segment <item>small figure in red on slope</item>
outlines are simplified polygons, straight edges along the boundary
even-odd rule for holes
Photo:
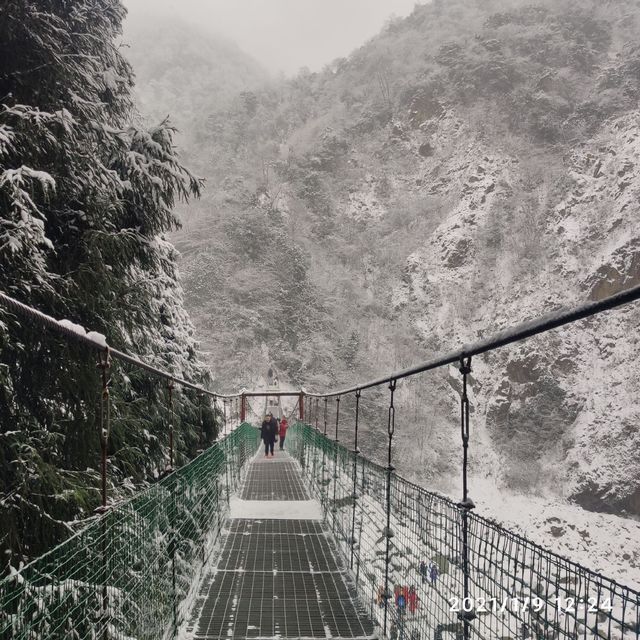
[[[418,607],[419,597],[417,592],[415,586],[411,586],[408,592],[407,597],[407,602],[410,613],[413,614],[415,613]]]

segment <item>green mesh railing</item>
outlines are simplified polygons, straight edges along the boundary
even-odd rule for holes
[[[469,514],[468,544],[470,600],[463,603],[462,508],[453,502],[391,474],[391,527],[388,593],[384,591],[386,556],[386,469],[325,437],[309,425],[297,423],[287,434],[289,451],[297,458],[323,507],[324,516],[351,571],[360,599],[381,626],[387,597],[388,635],[392,640],[462,640],[465,631],[461,618],[465,608],[474,610],[469,637],[490,640],[550,640],[581,639],[638,640],[640,636],[640,593],[546,550],[524,538],[475,513]]]
[[[238,487],[246,461],[257,451],[259,431],[246,422],[184,467],[171,474],[126,502],[114,506],[89,526],[18,572],[0,582],[0,640],[93,639],[158,639],[175,637],[189,610],[197,588],[200,574],[213,552],[228,510],[230,494]]]

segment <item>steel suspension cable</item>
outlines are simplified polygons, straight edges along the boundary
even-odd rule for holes
[[[459,349],[437,356],[430,360],[402,370],[384,375],[376,379],[339,390],[332,390],[322,393],[304,392],[307,396],[321,398],[347,394],[388,383],[392,380],[398,380],[447,365],[458,363],[463,358],[479,355],[592,316],[640,300],[640,284],[596,302],[589,302],[567,309],[561,309],[530,321],[525,322],[476,342],[464,345]]]
[[[248,396],[246,400],[250,412],[257,417],[260,417],[253,406],[248,398]]]
[[[223,398],[223,434],[226,434],[227,430],[227,404],[228,400],[227,398]]]
[[[463,358],[478,355],[525,339],[640,299],[640,284],[599,301],[585,303],[569,309],[563,309],[521,324],[474,343],[464,345],[459,349],[439,356],[410,368],[388,374],[377,379],[352,386],[341,390],[322,393],[298,392],[310,397],[322,398],[342,395],[388,383],[392,380],[399,380],[423,372],[458,362]],[[0,291],[0,302],[16,314],[34,321],[47,328],[99,351],[105,349],[108,345],[112,357],[140,367],[157,376],[213,397],[234,398],[242,393],[225,394],[215,393],[147,363],[136,357],[109,346],[101,335],[92,332],[86,333],[82,328],[60,321],[14,299]]]
[[[287,422],[290,422],[295,414],[299,406],[299,400],[298,400],[293,408],[289,413],[284,416],[287,420]]]
[[[101,454],[101,496],[102,500],[101,507],[103,511],[106,510],[107,502],[107,454],[110,432],[110,403],[109,380],[108,374],[110,367],[110,358],[109,349],[107,348],[100,353],[98,368],[101,369],[101,381],[102,385],[100,409],[100,432]]]
[[[326,396],[324,399],[324,427],[323,434],[326,438],[327,430],[327,407],[328,399]]]
[[[322,467],[321,499],[325,520],[326,518],[326,513],[328,501],[328,486],[326,480],[326,469],[327,465],[326,463],[327,445],[326,441],[327,429],[327,422],[328,398],[324,397],[324,412],[323,417],[324,423],[323,434],[325,438],[322,448]]]
[[[204,447],[205,440],[204,427],[203,404],[204,393],[198,392],[197,396],[198,398],[198,411],[200,431],[199,432],[199,444],[200,448]]]
[[[81,343],[88,347],[101,352],[108,348],[111,358],[123,361],[145,370],[150,373],[166,380],[170,380],[183,387],[198,391],[212,397],[216,395],[229,398],[235,397],[240,394],[222,394],[211,391],[177,376],[161,368],[151,365],[137,357],[108,345],[104,337],[96,332],[85,332],[83,328],[67,321],[59,321],[52,317],[1,292],[0,293],[0,303],[12,312],[19,316],[36,323],[56,333]]]

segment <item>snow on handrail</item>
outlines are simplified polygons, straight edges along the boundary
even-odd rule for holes
[[[0,293],[0,303],[4,304],[9,310],[23,317],[36,322],[45,327],[66,337],[79,342],[98,351],[108,350],[109,355],[114,358],[132,364],[149,372],[154,375],[211,397],[224,399],[237,397],[242,394],[224,394],[213,392],[174,375],[167,371],[149,364],[137,357],[109,346],[104,335],[93,331],[87,332],[84,327],[67,319],[58,320],[1,292]]]
[[[213,397],[224,398],[250,397],[271,395],[276,396],[302,394],[309,397],[322,398],[335,397],[385,384],[454,363],[458,363],[463,359],[491,351],[499,348],[629,303],[640,299],[640,285],[631,288],[598,301],[591,301],[569,309],[561,309],[533,320],[521,324],[474,343],[465,345],[460,348],[409,368],[384,375],[376,379],[346,388],[322,393],[312,393],[304,389],[287,391],[242,390],[232,394],[223,394],[210,391],[173,375],[168,372],[148,364],[136,357],[108,346],[104,336],[95,332],[86,332],[84,328],[67,320],[57,320],[0,292],[0,302],[20,315],[34,319],[51,329],[81,342],[97,350],[109,349],[109,353],[115,358],[134,364],[158,376]]]

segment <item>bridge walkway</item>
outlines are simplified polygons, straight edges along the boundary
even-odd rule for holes
[[[374,625],[356,601],[355,590],[346,567],[332,541],[331,535],[323,523],[320,504],[310,496],[298,465],[287,452],[276,450],[275,457],[266,459],[261,450],[250,463],[247,475],[237,495],[232,498],[230,518],[223,532],[220,551],[205,573],[187,632],[187,638],[198,640],[285,638],[372,638]]]

